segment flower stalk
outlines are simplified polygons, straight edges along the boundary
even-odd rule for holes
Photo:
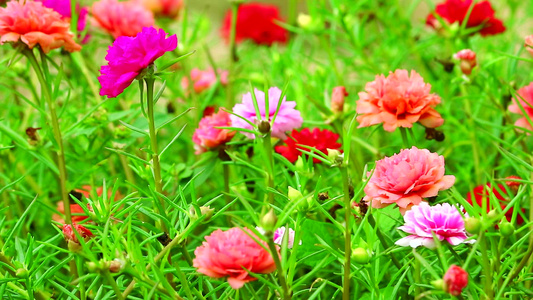
[[[349,181],[348,174],[346,166],[342,166],[340,167],[343,183],[344,202],[345,210],[345,251],[344,266],[343,289],[343,300],[350,300],[350,284],[351,280],[350,276],[351,270],[351,253],[352,255],[351,246],[351,221],[352,217],[350,193],[349,192]]]
[[[292,298],[291,293],[287,284],[286,278],[284,273],[282,267],[278,251],[277,251],[273,236],[273,231],[270,230],[265,233],[265,237],[267,238],[267,243],[275,264],[276,266],[279,282],[281,286],[283,291],[283,295],[282,299],[286,300],[290,300]]]

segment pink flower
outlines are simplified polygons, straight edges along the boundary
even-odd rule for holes
[[[231,123],[230,114],[222,110],[215,114],[212,114],[202,118],[197,129],[195,131],[193,137],[194,146],[196,151],[195,154],[200,154],[208,150],[224,144],[230,141],[235,134],[235,131],[224,129],[214,128],[217,127],[230,127]]]
[[[38,0],[46,7],[51,8],[57,12],[70,21],[71,16],[72,18],[71,4],[71,0]],[[88,10],[86,7],[80,7],[78,4],[76,7],[76,11],[78,15],[77,30],[81,32],[85,29]]]
[[[296,106],[296,102],[292,101],[286,101],[286,97],[284,97],[278,113],[274,122],[271,126],[271,136],[282,139],[287,139],[285,132],[292,130],[301,126],[303,122],[300,112],[293,108]],[[250,92],[243,95],[243,102],[235,105],[233,109],[234,113],[241,116],[255,124],[259,121],[254,107],[252,95]],[[280,89],[276,87],[271,87],[268,92],[269,94],[269,104],[268,121],[271,121],[276,111],[282,93]],[[265,96],[264,92],[255,89],[254,93],[256,98],[260,114],[262,120],[268,120],[265,111]],[[252,126],[237,116],[231,115],[230,117],[232,121],[233,127],[248,129],[252,130]],[[255,138],[254,134],[245,132],[241,132],[251,139]]]
[[[109,98],[115,97],[122,93],[141,72],[166,52],[173,51],[177,46],[177,39],[176,34],[166,38],[166,34],[161,28],[159,31],[152,27],[147,27],[134,37],[128,37],[124,36],[118,37],[109,49],[105,58],[108,62],[108,65],[102,66],[100,70],[101,75],[98,78],[102,88],[99,95],[105,95]]]
[[[532,35],[525,37],[525,46],[527,51],[529,51],[533,56],[533,35]]]
[[[102,1],[95,2],[92,7],[93,24],[98,27],[100,27],[115,38],[122,36],[127,36],[131,37],[135,36],[142,31],[144,27],[149,27],[154,26],[155,23],[153,13],[137,2],[133,1],[118,2],[117,0],[100,0]]]
[[[530,131],[533,131],[533,128],[524,114],[522,110],[524,110],[528,117],[533,121],[533,81],[529,85],[521,88],[517,91],[518,95],[513,99],[513,103],[507,108],[510,112],[525,116],[517,120],[514,124],[515,126],[524,128]]]
[[[392,204],[398,205],[401,212],[404,212],[412,206],[420,204],[424,198],[437,196],[439,191],[450,188],[455,183],[455,177],[452,175],[444,175],[445,171],[444,164],[444,157],[430,152],[426,149],[418,149],[414,146],[410,149],[405,149],[396,154],[391,157],[387,157],[376,162],[376,166],[374,171],[364,190],[366,195],[363,199],[368,202],[372,201],[372,207],[377,208],[382,208]]]
[[[462,72],[466,75],[470,75],[472,70],[477,64],[476,53],[469,49],[464,49],[452,55],[454,58],[460,61],[460,67]]]
[[[64,237],[67,242],[71,242],[76,244],[80,243],[78,239],[78,238],[74,232],[74,228],[76,230],[80,237],[81,237],[86,241],[90,238],[94,236],[92,232],[84,226],[77,224],[70,225],[66,224],[67,225],[63,225],[63,229],[62,229]]]
[[[254,234],[248,229],[232,228],[226,231],[223,231],[219,229],[213,232],[210,236],[206,236],[206,241],[194,251],[196,256],[193,262],[193,266],[201,273],[214,278],[228,277],[228,282],[232,288],[239,289],[247,282],[256,280],[256,278],[251,276],[246,270],[255,273],[266,274],[277,270],[271,254],[251,237],[249,236]],[[265,241],[260,243],[267,248]]]
[[[212,86],[217,80],[216,74],[212,68],[205,71],[200,70],[195,67],[191,72],[190,76],[193,83],[194,90],[196,93],[200,93]],[[225,86],[228,84],[228,71],[222,70],[217,70],[218,76],[219,74],[221,84]],[[188,77],[183,77],[181,83],[183,89],[187,91],[189,84]]]
[[[46,54],[51,50],[63,47],[69,52],[73,52],[81,50],[81,46],[74,41],[69,22],[65,21],[59,13],[50,8],[45,7],[41,2],[27,1],[28,2],[12,0],[8,2],[6,7],[0,7],[0,44],[11,42],[15,43],[20,42],[26,44],[30,50],[38,44]]]
[[[339,86],[334,88],[333,87],[331,102],[331,108],[334,113],[342,113],[344,107],[345,97],[349,95],[346,90],[344,86]]]
[[[366,84],[365,88],[365,92],[360,92],[356,110],[359,115],[356,120],[360,123],[359,128],[366,127],[382,123],[385,130],[390,132],[394,131],[397,127],[402,127],[411,128],[413,123],[420,122],[424,127],[433,128],[441,126],[444,121],[441,116],[434,108],[440,101],[440,97],[435,94],[430,94],[431,85],[424,83],[423,78],[413,70],[410,76],[407,70],[397,70],[393,73],[391,72],[388,77],[381,75],[376,76],[375,81]]]
[[[407,211],[404,216],[405,225],[399,227],[398,229],[410,234],[410,235],[399,240],[394,244],[402,246],[410,246],[415,249],[420,246],[424,246],[430,248],[435,248],[436,244],[433,238],[433,233],[441,241],[445,241],[452,245],[457,245],[463,243],[473,243],[474,240],[465,241],[467,238],[463,217],[457,208],[447,203],[439,204],[432,206],[425,202],[422,202],[418,205],[412,206],[411,210]],[[469,216],[465,212],[465,217]]]
[[[287,227],[283,226],[275,230],[273,237],[275,243],[279,245],[282,245],[284,236],[286,232],[286,228]],[[294,229],[289,228],[288,235],[288,243],[287,245],[288,249],[292,249],[294,245],[295,233]],[[299,244],[301,245],[302,243],[300,240]]]
[[[463,289],[467,286],[468,282],[468,274],[465,270],[460,267],[456,265],[451,265],[444,276],[443,280],[445,285],[445,291],[454,296],[459,296],[462,292]]]

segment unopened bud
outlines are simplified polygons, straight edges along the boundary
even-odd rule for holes
[[[491,221],[492,221],[497,218],[498,218],[498,214],[499,215],[497,211],[495,210],[490,210],[487,214],[487,218]]]
[[[338,150],[334,149],[329,149],[328,147],[327,151],[328,157],[331,162],[333,166],[340,166],[342,163],[344,158],[342,153]]]
[[[436,289],[439,290],[446,291],[445,286],[444,280],[440,279],[436,280],[431,281],[431,285]]]
[[[499,228],[502,236],[507,237],[512,236],[510,235],[514,234],[515,229],[513,224],[512,224],[506,220],[504,220],[499,224]]]
[[[304,197],[300,191],[295,189],[290,186],[288,188],[288,197],[290,201],[297,201]]]
[[[469,49],[465,49],[458,52],[453,56],[455,60],[460,60],[460,66],[462,73],[466,75],[470,75],[472,71],[472,70],[477,64],[476,53]]]
[[[365,264],[369,262],[371,257],[370,256],[367,250],[367,249],[360,247],[353,249],[351,257],[355,263],[361,264]]]
[[[265,120],[261,120],[258,125],[258,129],[260,133],[265,134],[269,133],[271,130],[271,126],[269,122],[270,121]]]
[[[297,22],[300,28],[308,29],[312,22],[312,18],[311,16],[306,14],[300,13],[297,18]]]
[[[109,263],[109,272],[114,273],[118,273],[124,268],[125,264],[124,260],[123,260],[116,258],[114,260]]]
[[[23,268],[18,268],[20,269],[17,269],[16,273],[16,277],[21,278],[25,278],[27,277],[29,273],[27,269]]]
[[[208,206],[201,206],[200,209],[200,216],[205,216],[203,222],[206,222],[210,220],[213,215],[215,209],[213,209]],[[193,208],[195,207],[191,207],[190,210],[191,218],[195,220],[199,218],[199,217],[196,213],[196,209]]]
[[[472,217],[467,217],[464,222],[466,231],[471,234],[478,234],[481,228],[481,222],[478,218]]]
[[[331,110],[335,113],[342,113],[344,108],[345,98],[345,97],[349,95],[346,90],[344,86],[340,86],[333,88],[331,102]]]
[[[277,221],[277,217],[274,212],[272,208],[268,213],[263,216],[260,222],[260,227],[266,231],[264,232],[273,232],[276,228]]]

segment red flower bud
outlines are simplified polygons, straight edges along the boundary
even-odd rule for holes
[[[349,95],[346,90],[344,86],[341,86],[333,88],[331,102],[331,110],[335,113],[342,113],[343,111],[345,99],[344,98]]]
[[[72,224],[74,225],[65,224],[67,225],[63,225],[63,231],[64,237],[67,242],[72,242],[76,244],[79,244],[79,240],[74,231],[74,229],[78,232],[79,236],[80,236],[86,241],[90,238],[94,236],[92,232],[90,230],[83,226],[78,224]]]
[[[468,274],[465,270],[460,267],[456,265],[451,265],[444,276],[445,291],[450,294],[454,296],[460,295],[463,289],[467,286],[468,282]]]

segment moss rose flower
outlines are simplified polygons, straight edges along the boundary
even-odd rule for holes
[[[455,183],[455,177],[452,175],[445,175],[444,157],[436,153],[432,153],[425,149],[420,149],[413,147],[410,149],[405,149],[396,154],[391,157],[387,157],[376,162],[376,167],[364,190],[366,195],[363,200],[371,203],[373,208],[381,208],[393,204],[399,205],[400,211],[404,212],[412,206],[420,204],[424,198],[437,196],[439,191],[450,188]]]
[[[138,0],[148,9],[153,12],[157,16],[167,17],[170,18],[174,18],[178,16],[179,12],[183,6],[184,2],[183,0]]]
[[[290,135],[284,142],[287,145],[281,146],[276,146],[275,151],[279,153],[292,163],[294,163],[302,153],[299,149],[307,151],[312,151],[309,149],[299,145],[303,145],[313,147],[325,154],[327,154],[327,149],[339,149],[342,145],[336,142],[340,136],[326,129],[321,130],[315,127],[312,131],[308,128],[304,128],[299,133],[297,130],[293,130]],[[314,163],[320,163],[321,161],[315,158],[313,158]]]
[[[46,54],[53,49],[64,47],[67,51],[72,52],[81,50],[81,46],[76,43],[73,38],[73,34],[70,30],[70,23],[62,18],[60,14],[52,9],[44,6],[41,2],[27,1],[10,1],[5,8],[0,6],[0,43],[12,42],[15,43],[20,41],[25,44],[31,49],[38,44]]]
[[[197,129],[195,131],[193,137],[194,146],[197,154],[200,154],[208,150],[224,144],[230,141],[235,134],[235,131],[224,129],[220,129],[215,127],[230,127],[231,123],[230,114],[220,109],[218,113],[209,115],[202,118]]]
[[[115,38],[122,36],[127,36],[131,37],[135,36],[142,31],[144,27],[149,27],[154,26],[155,22],[154,17],[152,12],[144,7],[141,3],[132,0],[123,2],[119,2],[116,0],[101,0],[93,4],[92,7],[93,24],[103,29]]]
[[[217,75],[212,68],[205,71],[195,68],[190,72],[190,79],[192,80],[195,93],[200,93],[211,87],[212,85],[216,83],[217,79]],[[224,86],[228,84],[228,71],[224,70],[217,70],[220,79],[220,83]],[[181,83],[183,89],[187,91],[189,84],[189,77],[183,77]]]
[[[271,45],[275,42],[285,43],[288,38],[288,31],[274,22],[276,21],[281,21],[280,13],[277,7],[273,5],[268,5],[256,3],[250,3],[248,4],[240,5],[237,13],[236,34],[235,38],[237,43],[246,40],[252,40],[254,43],[262,45]],[[232,15],[231,10],[226,13],[222,29],[222,35],[228,42],[230,37]]]
[[[451,265],[445,274],[443,279],[445,286],[445,291],[450,294],[454,296],[459,296],[462,292],[463,289],[467,286],[468,282],[468,274],[465,270],[460,267],[456,265]]]
[[[529,85],[521,88],[517,92],[517,96],[513,98],[513,102],[508,108],[509,111],[523,116],[514,123],[515,126],[524,128],[530,131],[533,131],[533,128],[527,118],[524,113],[533,121],[533,81]]]
[[[63,229],[62,229],[65,240],[72,243],[79,244],[79,240],[74,231],[74,229],[78,232],[79,236],[83,238],[86,241],[90,238],[94,236],[94,235],[90,230],[83,226],[78,224],[69,225],[67,224],[68,225],[63,225]]]
[[[384,130],[391,132],[398,127],[402,127],[411,128],[413,123],[419,122],[424,126],[428,128],[433,128],[441,126],[444,121],[441,116],[434,108],[440,101],[440,96],[430,93],[431,85],[424,83],[423,78],[416,71],[411,71],[410,77],[407,70],[397,70],[393,73],[391,72],[388,77],[381,75],[376,76],[375,81],[366,84],[365,88],[365,92],[360,92],[356,110],[359,115],[356,120],[360,123],[359,128],[383,123]]]
[[[228,282],[232,288],[239,289],[247,282],[256,280],[256,278],[251,276],[248,271],[255,273],[267,274],[276,270],[275,264],[270,252],[266,250],[248,235],[254,235],[247,228],[245,233],[241,228],[232,228],[226,231],[216,230],[210,235],[205,237],[206,241],[194,251],[196,256],[193,262],[193,266],[201,273],[214,278],[227,277]],[[267,247],[265,242],[261,242],[263,246]]]
[[[113,45],[109,47],[107,54],[105,58],[108,62],[108,65],[102,66],[100,70],[101,75],[98,79],[102,87],[100,91],[100,95],[105,95],[109,98],[115,97],[122,93],[142,71],[165,53],[176,49],[177,45],[177,36],[173,35],[167,38],[165,32],[161,29],[158,30],[152,27],[146,27],[135,37],[131,37],[121,36],[114,41]]]
[[[405,224],[397,228],[411,235],[398,240],[395,244],[402,246],[410,246],[415,249],[420,246],[424,246],[430,248],[435,248],[436,245],[433,237],[433,233],[440,241],[445,241],[452,245],[457,245],[463,243],[470,243],[475,242],[472,240],[466,241],[467,237],[463,217],[457,208],[447,203],[439,204],[432,206],[425,202],[421,202],[419,205],[415,205],[408,211],[404,215]],[[466,213],[464,217],[469,217]]]
[[[499,204],[501,209],[504,210],[509,202],[511,196],[507,194],[507,190],[503,184],[498,184],[497,186],[493,186],[489,183],[484,185],[480,185],[476,187],[472,191],[468,193],[466,198],[467,202],[474,206],[474,200],[481,209],[485,204],[487,213],[492,209],[493,205],[491,205],[492,201],[490,200],[492,193]],[[505,215],[506,219],[510,222],[512,220],[513,212],[513,208],[510,208]],[[517,216],[516,223],[520,225],[525,221],[519,213]],[[508,181],[507,186],[512,189],[517,186],[514,184],[520,184],[517,182]],[[519,177],[516,179],[520,179]]]
[[[466,28],[471,28],[481,26],[479,33],[483,36],[499,34],[505,31],[505,27],[502,22],[494,16],[495,13],[489,1],[479,1],[472,8],[466,24]],[[440,16],[445,21],[450,24],[458,23],[462,25],[474,1],[470,0],[446,0],[445,2],[436,6],[435,14]],[[438,29],[441,27],[439,20],[437,20],[433,13],[432,13],[427,16],[426,24]]]

